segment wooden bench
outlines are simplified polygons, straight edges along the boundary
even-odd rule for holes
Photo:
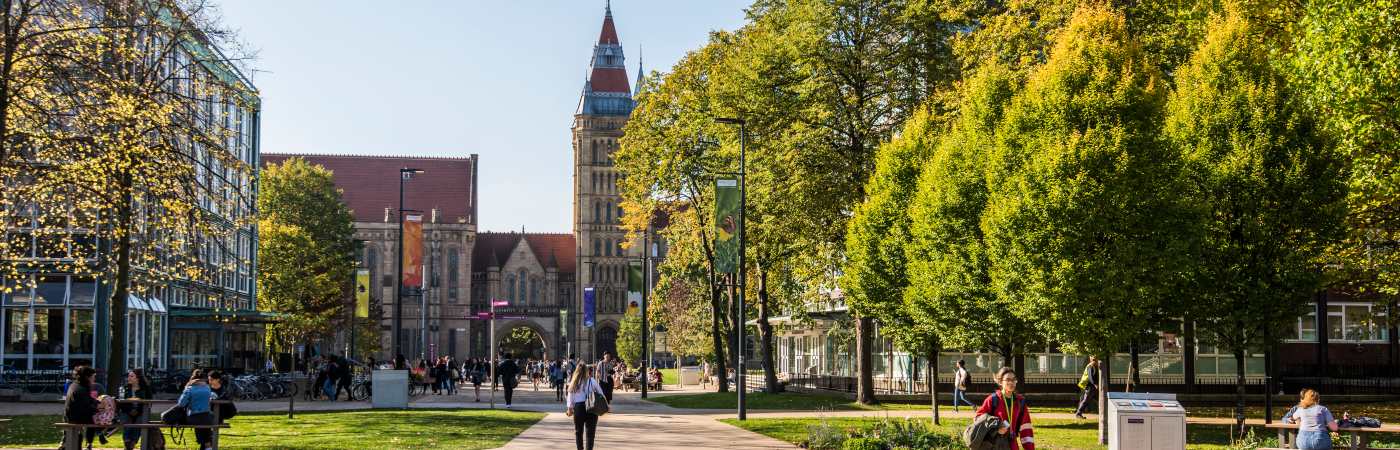
[[[1371,447],[1369,443],[1372,435],[1380,433],[1400,435],[1400,426],[1392,425],[1384,425],[1378,428],[1356,427],[1339,427],[1337,433],[1349,436],[1349,450],[1387,450],[1377,447]],[[1278,430],[1278,440],[1282,449],[1296,449],[1296,437],[1299,426],[1295,424],[1288,424],[1276,422],[1265,425],[1266,428]]]
[[[150,432],[162,433],[162,429],[172,428],[211,429],[211,446],[214,450],[219,448],[219,430],[231,427],[226,424],[204,425],[167,425],[163,423],[138,423],[126,424],[116,423],[109,425],[57,423],[53,425],[64,430],[63,450],[82,450],[86,444],[85,431],[89,429],[105,430],[111,428],[133,428],[142,430],[140,441],[142,450],[150,450]]]

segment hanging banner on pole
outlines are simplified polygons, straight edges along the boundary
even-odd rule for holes
[[[370,271],[367,269],[358,269],[356,272],[356,285],[355,289],[356,299],[355,317],[360,318],[369,318],[370,290]]]
[[[631,314],[639,313],[642,297],[642,290],[644,289],[643,270],[642,265],[640,261],[629,262],[627,284],[628,288],[627,293],[627,298],[628,304],[626,313]]]
[[[739,232],[740,195],[737,179],[720,179],[716,181],[715,200],[715,222],[716,234],[715,238],[716,266],[717,271],[721,273],[736,273],[738,264],[739,244],[738,238]]]
[[[404,287],[413,288],[421,288],[423,279],[423,267],[422,214],[405,215],[405,220],[403,224],[403,251],[402,264],[403,268],[402,281]]]
[[[583,321],[585,327],[593,327],[595,319],[595,290],[592,286],[584,289],[583,296],[583,301],[584,317]]]

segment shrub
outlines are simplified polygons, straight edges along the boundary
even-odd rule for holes
[[[884,442],[877,438],[859,437],[851,438],[845,440],[842,446],[842,450],[885,450]]]
[[[806,448],[814,450],[841,450],[843,442],[846,438],[846,432],[830,423],[823,417],[819,423],[808,427],[808,435],[805,444]]]

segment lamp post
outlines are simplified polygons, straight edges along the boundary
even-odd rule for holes
[[[740,203],[739,224],[737,237],[739,241],[738,272],[738,293],[736,297],[738,305],[739,316],[737,320],[737,362],[736,366],[737,402],[737,413],[739,421],[746,420],[746,414],[745,359],[744,355],[745,345],[744,332],[746,311],[744,301],[744,296],[746,284],[745,265],[746,229],[745,223],[746,211],[746,169],[745,165],[746,139],[745,120],[737,118],[722,118],[715,118],[716,123],[729,124],[738,124],[740,131],[740,147],[739,170]]]
[[[403,280],[402,276],[404,248],[403,226],[404,220],[404,187],[405,181],[411,178],[413,174],[425,172],[419,169],[405,167],[400,169],[398,220],[398,248],[396,266],[396,284],[392,326],[392,345],[395,356],[402,354],[402,342],[401,336]]]
[[[642,244],[642,286],[640,311],[641,317],[640,335],[641,347],[641,367],[640,371],[641,383],[640,397],[644,399],[648,398],[649,370],[649,361],[651,356],[648,350],[648,301],[650,286],[650,268],[651,252],[649,240],[651,230],[650,217],[649,222],[643,235]]]

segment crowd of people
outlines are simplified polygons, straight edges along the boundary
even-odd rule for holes
[[[129,369],[122,385],[117,388],[115,397],[104,394],[106,387],[96,381],[98,371],[88,366],[79,366],[74,370],[65,395],[63,418],[67,424],[111,425],[111,428],[87,428],[83,436],[86,446],[91,448],[94,438],[106,445],[108,436],[114,433],[121,424],[143,423],[150,405],[137,401],[154,399],[154,392],[149,381],[141,369]],[[213,407],[219,407],[219,420],[223,421],[236,415],[236,407],[231,403],[226,402],[215,405],[214,400],[228,400],[227,383],[229,379],[223,371],[195,369],[173,407],[162,415],[162,421],[171,416],[174,425],[214,425]],[[138,428],[121,428],[124,448],[130,450],[137,448],[142,437]],[[196,441],[200,449],[212,448],[212,431],[207,428],[195,428]]]

